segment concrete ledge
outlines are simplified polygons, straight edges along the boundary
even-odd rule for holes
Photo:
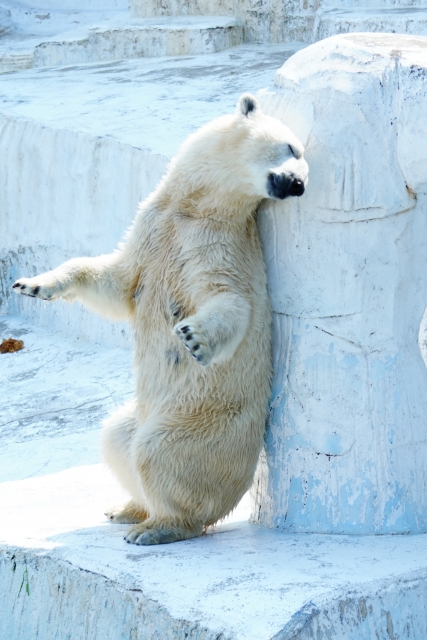
[[[386,7],[368,8],[363,7],[355,9],[332,9],[328,11],[319,11],[314,32],[313,42],[338,34],[357,32],[371,32],[394,33],[423,36],[427,35],[427,8],[415,7],[406,7],[392,8]]]
[[[344,640],[397,639],[423,640],[427,633],[427,537],[360,537],[281,534],[243,523],[230,523],[199,539],[159,547],[143,548],[127,544],[121,539],[126,527],[102,524],[102,512],[106,498],[111,496],[112,483],[100,466],[76,468],[49,476],[2,485],[1,508],[8,525],[3,533],[0,599],[3,614],[0,624],[1,637],[25,640],[63,638],[99,640],[169,638],[261,640],[305,640],[324,637]]]
[[[0,50],[0,74],[35,67],[44,67],[144,57],[154,57],[184,55],[194,55],[214,53],[241,44],[243,40],[243,29],[236,19],[225,17],[171,17],[134,21],[120,16],[115,19],[77,28],[51,36],[26,37],[10,35]]]

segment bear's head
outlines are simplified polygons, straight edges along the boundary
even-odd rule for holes
[[[235,113],[217,118],[201,128],[184,142],[178,154],[171,163],[170,176],[174,185],[180,185],[178,196],[194,199],[198,193],[203,200],[220,207],[239,202],[241,206],[246,198],[252,202],[268,198],[282,200],[291,196],[299,196],[303,194],[308,181],[308,166],[303,156],[304,147],[292,131],[278,120],[263,113],[255,97],[249,94],[245,94],[240,97]]]
[[[282,200],[290,196],[300,196],[304,193],[308,178],[308,166],[303,156],[304,148],[302,144],[292,131],[278,120],[264,114],[261,110],[255,97],[250,94],[245,94],[240,97],[237,107],[237,116],[242,118],[248,129],[248,144],[243,145],[246,152],[257,156],[252,178],[253,185],[259,195],[270,198]]]

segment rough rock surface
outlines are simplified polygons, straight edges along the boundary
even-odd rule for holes
[[[303,199],[267,206],[260,217],[274,316],[276,370],[266,460],[260,479],[258,520],[267,525],[290,531],[352,533],[411,533],[427,531],[427,443],[424,430],[427,422],[427,372],[419,344],[420,325],[427,305],[427,119],[424,111],[427,100],[427,38],[373,34],[359,34],[329,38],[296,54],[275,74],[276,89],[260,96],[265,110],[291,124],[304,140],[311,179]]]
[[[214,53],[243,43],[243,27],[233,16],[170,16],[147,19],[132,19],[128,7],[112,10],[95,8],[91,10],[67,9],[61,6],[55,6],[50,10],[25,7],[12,0],[3,0],[0,12],[0,74],[35,67],[47,67],[145,57],[206,54]]]
[[[245,42],[311,42],[340,33],[359,31],[386,31],[427,35],[427,0],[164,0],[160,3],[155,0],[130,0],[131,14],[138,17],[174,15],[214,15],[233,16],[242,23]]]

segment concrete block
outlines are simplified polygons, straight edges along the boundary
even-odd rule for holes
[[[427,420],[427,372],[419,344],[420,327],[427,303],[426,257],[427,253],[427,182],[426,163],[427,137],[426,100],[427,38],[380,34],[357,34],[330,38],[295,54],[275,75],[276,88],[260,96],[264,109],[293,127],[306,144],[311,180],[302,199],[267,206],[259,216],[274,314],[274,343],[275,373],[267,448],[267,461],[260,475],[256,519],[270,527],[291,531],[377,534],[426,532],[427,528],[427,446],[425,435]]]
[[[386,8],[367,8],[335,9],[320,11],[317,16],[312,41],[318,41],[337,34],[357,32],[377,32],[427,36],[427,5],[426,7]]]
[[[213,53],[241,44],[244,40],[242,27],[235,18],[210,16],[170,17],[141,20],[131,20],[127,12],[71,12],[41,13],[34,9],[26,11],[21,7],[12,6],[7,15],[0,14],[0,28],[6,34],[0,45],[0,74],[35,67],[58,66],[132,58],[206,54]]]

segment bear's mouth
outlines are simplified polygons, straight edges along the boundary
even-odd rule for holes
[[[267,193],[272,198],[283,200],[284,199],[291,196],[299,196],[303,195],[305,188],[304,183],[299,179],[292,177],[290,177],[283,173],[282,174],[270,173],[267,182]]]

